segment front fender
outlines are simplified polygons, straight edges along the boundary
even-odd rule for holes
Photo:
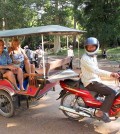
[[[3,91],[1,90],[5,91],[12,96],[15,95],[15,91],[14,87],[11,83],[11,82],[6,79],[2,79],[4,80],[0,80],[0,91]]]

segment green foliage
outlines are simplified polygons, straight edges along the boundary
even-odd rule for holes
[[[51,24],[55,24],[62,25],[74,28],[86,30],[87,32],[85,36],[87,37],[92,36],[94,36],[98,38],[100,42],[101,46],[102,49],[108,47],[115,47],[119,45],[120,43],[120,0],[100,0],[102,1],[96,0],[74,0],[23,0],[1,0],[0,3],[0,29],[10,29],[27,27],[36,26],[46,25]],[[82,45],[82,43],[84,39],[84,37],[80,38],[79,39]],[[74,39],[72,37],[70,40],[75,41],[75,36]],[[37,44],[38,42],[33,41],[33,44]],[[51,39],[48,36],[46,40]],[[65,44],[64,38],[63,40],[63,44]]]
[[[3,29],[12,29],[16,28],[27,27],[35,25],[34,22],[35,24],[35,17],[37,14],[36,9],[35,11],[32,5],[33,4],[31,0],[28,1],[24,0],[18,0],[20,1],[12,0],[2,0],[0,6],[0,28]],[[5,25],[3,28],[3,22],[4,20]]]
[[[110,54],[120,54],[120,47],[115,47],[117,48],[112,48],[107,50],[107,53]]]
[[[35,26],[46,25],[51,24],[55,24],[67,26],[71,27],[72,25],[73,17],[73,12],[70,0],[66,1],[67,0],[18,0],[20,1],[12,0],[1,0],[0,3],[0,29],[10,29],[26,27]],[[5,24],[4,28],[3,26],[3,20]]]
[[[108,59],[113,60],[120,60],[120,47],[116,47],[118,48],[109,48],[107,51]],[[67,51],[66,47],[62,47],[64,48],[61,48],[61,52],[60,50],[56,55],[65,56],[67,55]],[[84,53],[84,49],[79,49],[79,57],[81,57]],[[74,52],[75,57],[78,57],[78,49],[76,48],[75,47]],[[102,57],[101,54],[102,56],[102,52],[100,49],[98,52],[98,58],[102,58]]]
[[[44,6],[42,7],[44,11],[41,15],[41,17],[38,22],[38,24],[44,25],[53,24],[63,25],[67,26],[71,26],[72,21],[71,21],[70,17],[72,14],[71,6],[70,8],[66,3],[68,1],[64,0],[50,0],[52,1],[47,0],[43,2],[45,3],[41,6]]]
[[[103,48],[111,44],[117,44],[117,39],[119,38],[120,34],[119,30],[120,28],[120,8],[120,2],[119,0],[113,1],[115,0],[100,0],[102,1],[94,0],[90,0],[87,2],[83,1],[79,2],[79,0],[75,9],[77,9],[77,16],[76,16],[79,22],[87,31],[87,37],[92,36],[97,37],[102,45]]]
[[[67,49],[65,48],[61,48],[61,52],[60,50],[56,55],[65,56],[67,56]]]
[[[60,51],[55,55],[66,56],[67,56],[67,48],[66,47],[62,47],[61,50],[62,51]],[[75,57],[78,57],[78,54],[80,58],[83,54],[84,52],[84,49],[79,49],[79,55],[78,53],[78,49],[76,48],[75,47],[74,52]]]
[[[109,49],[108,49],[107,53],[109,61],[110,60],[119,61],[120,63],[120,47],[115,48]]]

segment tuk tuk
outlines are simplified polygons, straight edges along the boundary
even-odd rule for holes
[[[56,74],[54,71],[56,68],[59,69],[63,66],[65,65],[69,65],[70,59],[69,57],[65,57],[64,59],[55,60],[50,62],[49,63],[45,61],[45,57],[43,54],[43,60],[42,58],[43,66],[42,68],[36,68],[36,73],[34,74],[23,74],[28,77],[25,79],[23,85],[26,90],[25,94],[24,92],[18,92],[12,83],[7,79],[0,76],[0,114],[5,117],[10,117],[14,115],[16,107],[20,107],[22,99],[26,99],[26,103],[28,108],[29,106],[29,100],[37,100],[41,98],[57,84],[59,80],[64,79],[68,77],[72,77],[77,76],[79,75],[73,71],[69,69],[67,70],[57,71],[57,75]],[[6,30],[0,31],[0,38],[4,38],[4,39],[16,37],[21,37],[25,38],[27,36],[32,35],[40,35],[42,39],[42,48],[44,52],[44,43],[43,45],[44,39],[44,35],[55,35],[53,36],[60,35],[67,35],[67,47],[68,45],[68,36],[71,35],[78,35],[84,33],[84,31],[73,29],[57,25],[47,25],[49,26],[45,26],[26,28],[16,29],[10,30]],[[29,77],[33,77],[33,79],[29,79]],[[58,73],[59,74],[61,75],[58,76]]]

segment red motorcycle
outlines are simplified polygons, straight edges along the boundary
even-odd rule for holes
[[[60,108],[66,116],[70,119],[78,120],[82,120],[85,117],[95,118],[95,116],[94,114],[97,109],[99,109],[102,104],[103,100],[104,100],[105,96],[101,96],[101,95],[94,92],[89,91],[85,89],[81,81],[77,81],[69,79],[65,79],[67,80],[60,81],[60,85],[63,89],[60,93],[59,100],[61,97],[61,103]],[[116,120],[119,116],[120,118],[120,90],[117,90],[115,99],[111,108],[109,112],[109,116],[111,117],[115,117]],[[120,83],[120,78],[119,81]],[[78,87],[80,88],[77,88]]]

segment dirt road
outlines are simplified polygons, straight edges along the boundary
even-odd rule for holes
[[[64,115],[59,109],[60,100],[56,100],[58,97],[61,89],[58,84],[56,87],[56,91],[55,92],[51,91],[45,96],[43,98],[33,105],[30,106],[30,109],[27,109],[25,105],[25,104],[19,109],[16,112],[15,116],[11,118],[5,118],[1,116],[0,117],[0,134],[120,134],[120,119],[116,120],[116,121],[105,124],[104,122],[95,120],[93,119],[85,118],[81,121],[79,122],[70,120],[64,116]],[[104,80],[104,83],[109,84],[110,87],[116,88],[117,85],[116,85],[115,81],[112,81]],[[101,64],[101,67],[105,67],[104,64]]]
[[[76,121],[72,121],[65,117],[64,115],[59,109],[60,100],[56,101],[56,98],[60,95],[58,95],[61,89],[58,84],[56,87],[56,91],[50,91],[49,93],[36,103],[35,104],[30,106],[30,109],[26,109],[25,105],[21,107],[21,108],[17,110],[15,116],[11,118],[5,118],[1,116],[0,117],[0,134],[46,134],[120,134],[120,119],[116,120],[117,121],[111,122],[106,124],[101,121],[100,122],[93,119],[85,118],[80,122]],[[105,83],[107,82],[106,80]],[[109,84],[112,82],[108,83]]]

